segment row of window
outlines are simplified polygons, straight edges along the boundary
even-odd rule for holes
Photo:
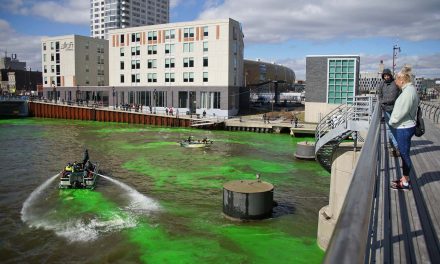
[[[167,91],[153,91],[128,91],[128,104],[138,104],[147,106],[160,107],[166,107],[170,105],[167,102]],[[200,101],[200,107],[207,109],[220,109],[220,98],[221,92],[213,92],[201,91],[199,95]],[[188,108],[188,106],[192,104],[191,100],[196,98],[196,92],[192,91],[178,91],[178,108]],[[125,92],[121,91],[116,93],[116,103],[122,104],[125,103],[122,98],[125,98]]]
[[[172,30],[164,30],[165,40],[175,40],[176,34],[176,30],[174,29],[170,29]],[[194,36],[194,32],[195,28],[193,27],[189,27],[191,28],[184,28],[184,38],[193,38]],[[150,41],[157,41],[158,37],[158,31],[148,31],[147,34],[147,40]],[[140,42],[141,40],[141,33],[131,33],[131,42],[133,43]],[[208,27],[209,26],[205,26],[204,28],[203,26],[203,36],[205,37],[209,36]],[[119,40],[121,44],[126,42],[125,41],[125,36],[126,35],[123,34],[119,35]]]
[[[164,53],[167,54],[174,54],[175,52],[175,44],[165,44],[164,47]],[[194,43],[183,43],[182,48],[183,46],[183,52],[187,53],[188,52],[194,52]],[[147,45],[147,54],[150,55],[156,55],[157,53],[158,45]],[[140,56],[141,54],[141,46],[137,46],[135,47],[131,47],[131,55],[134,56]],[[208,42],[204,41],[206,42],[203,42],[203,52],[208,52]],[[121,57],[125,56],[125,48],[121,46],[120,51],[120,55]]]
[[[182,76],[183,78],[183,82],[194,82],[194,72],[184,72]],[[175,81],[175,73],[165,73],[164,75],[164,79],[165,83],[174,83]],[[147,82],[150,83],[156,83],[157,81],[157,73],[148,73],[147,76]],[[141,74],[131,74],[131,82],[134,83],[140,83]],[[208,72],[203,72],[203,79],[202,77],[203,82],[208,82]],[[120,77],[120,81],[121,83],[125,83],[125,75],[121,73]]]
[[[183,58],[183,64],[182,64],[184,68],[190,68],[194,67],[194,57],[187,57]],[[175,68],[175,58],[166,58],[165,61],[165,65],[164,63],[165,68]],[[157,67],[157,59],[148,59],[147,62],[147,68],[150,69],[156,69]],[[131,69],[140,69],[141,67],[141,61],[139,60],[132,60],[131,63]],[[203,67],[208,67],[208,57],[203,57]],[[125,68],[125,63],[124,61],[120,61],[120,70],[124,70]]]

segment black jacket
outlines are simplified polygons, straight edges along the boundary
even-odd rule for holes
[[[398,89],[393,79],[393,81],[392,81],[388,83],[384,81],[380,84],[377,90],[377,92],[382,109],[387,112],[392,112],[394,105],[395,102],[400,93],[399,87]]]

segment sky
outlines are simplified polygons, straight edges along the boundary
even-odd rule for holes
[[[304,0],[170,0],[170,22],[178,22],[211,19],[231,18],[241,23],[245,39],[245,58],[254,60],[258,59],[283,65],[292,69],[300,80],[305,80],[305,63],[307,55],[360,55],[360,72],[377,72],[379,63],[382,59],[386,68],[392,68],[393,54],[393,47],[398,46],[401,50],[396,59],[396,71],[406,64],[412,65],[416,77],[440,78],[440,0],[434,0]],[[41,71],[41,38],[48,36],[55,36],[75,34],[89,36],[89,0],[0,0],[0,53],[16,53],[19,60],[27,62],[27,66]]]

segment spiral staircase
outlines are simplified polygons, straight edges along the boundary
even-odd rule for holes
[[[341,105],[325,116],[316,127],[315,136],[315,156],[317,161],[329,172],[331,171],[333,153],[342,141],[346,140],[351,136],[356,142],[364,142],[364,139],[359,132],[367,131],[373,113],[374,107],[375,97],[371,96],[357,96],[352,104]]]

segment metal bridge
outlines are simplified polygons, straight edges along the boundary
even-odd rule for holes
[[[382,114],[379,105],[372,99],[358,97],[353,105],[345,105],[336,109],[324,118],[317,127],[315,149],[316,157],[319,163],[327,170],[331,170],[332,155],[340,143],[350,137],[364,142],[340,216],[333,232],[332,238],[326,252],[324,263],[440,263],[440,127],[439,123],[440,107],[431,103],[421,102],[427,133],[420,138],[414,137],[412,142],[411,157],[413,164],[413,169],[410,176],[412,187],[411,191],[398,191],[390,190],[390,182],[401,177],[401,169],[400,158],[390,157],[388,147],[385,125],[381,121]],[[365,139],[358,135],[364,135],[364,131],[368,131]]]

